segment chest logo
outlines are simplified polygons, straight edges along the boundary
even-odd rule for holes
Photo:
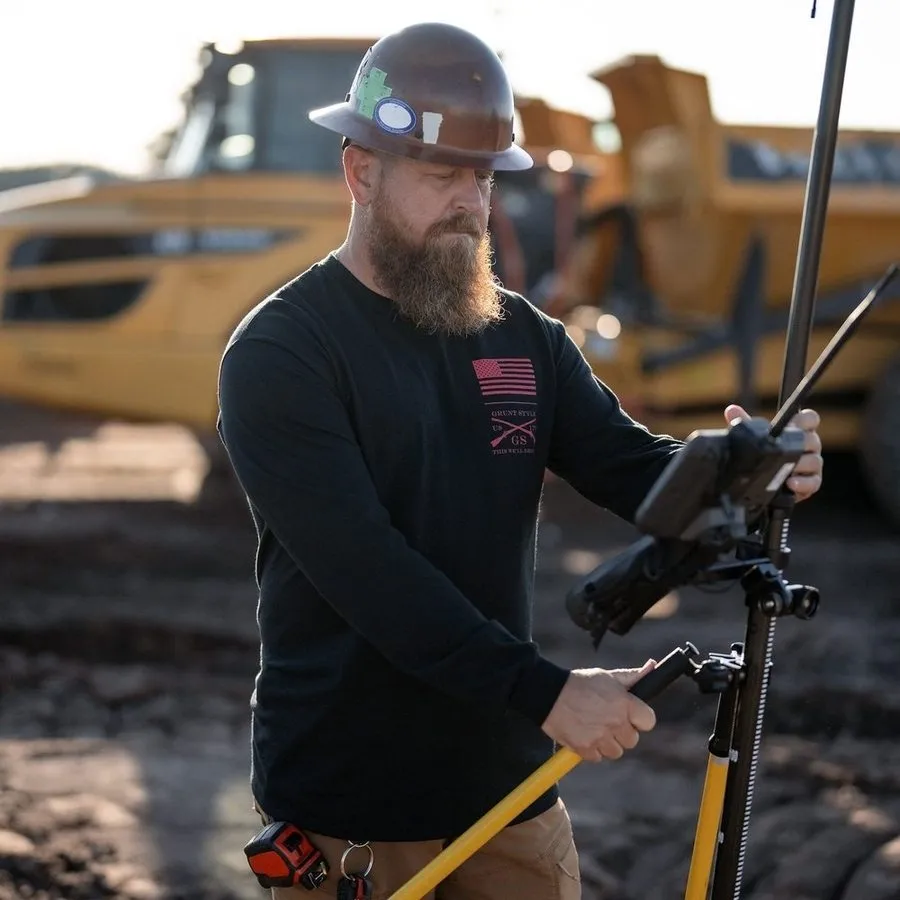
[[[537,387],[532,361],[527,358],[489,358],[472,361],[485,408],[489,415],[491,430],[490,448],[493,455],[535,454],[537,418]]]

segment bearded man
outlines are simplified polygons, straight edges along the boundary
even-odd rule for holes
[[[627,690],[654,662],[630,670],[568,670],[543,655],[530,634],[537,521],[545,470],[549,469],[597,505],[629,520],[681,443],[650,432],[623,412],[613,391],[598,381],[561,323],[495,282],[487,230],[493,170],[528,168],[533,160],[513,139],[513,94],[498,56],[474,34],[446,24],[423,24],[391,33],[369,48],[345,101],[310,113],[312,120],[343,137],[343,169],[353,205],[345,243],[261,303],[236,330],[221,360],[219,431],[257,526],[261,662],[252,701],[252,793],[264,823],[290,823],[323,854],[329,870],[316,895],[387,898],[564,744],[589,761],[618,759],[655,725],[654,711]],[[573,900],[581,895],[577,854],[567,810],[554,787],[446,878],[432,895],[445,900]],[[800,499],[819,489],[821,467],[815,412],[801,414],[810,451],[797,466],[790,485]],[[298,888],[275,888],[275,897],[301,896]],[[747,415],[730,406],[725,417]]]

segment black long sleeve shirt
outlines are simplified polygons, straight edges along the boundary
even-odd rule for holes
[[[562,326],[517,295],[504,292],[504,322],[469,338],[430,335],[398,317],[389,300],[366,288],[331,255],[256,306],[235,331],[222,357],[219,386],[219,431],[247,497],[258,535],[260,666],[252,699],[252,790],[265,812],[316,832],[362,840],[420,840],[453,837],[463,831],[549,757],[555,746],[540,729],[569,673],[542,655],[530,635],[538,506],[547,467],[589,499],[629,520],[680,442],[650,433],[623,413],[614,394],[598,381]],[[515,820],[539,813],[557,798],[554,788]]]

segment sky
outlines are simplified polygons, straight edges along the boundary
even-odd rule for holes
[[[474,30],[501,52],[516,90],[600,118],[612,113],[606,90],[589,78],[590,71],[631,53],[656,53],[670,64],[707,74],[715,116],[726,122],[812,125],[817,117],[833,0],[818,0],[815,19],[810,16],[813,0],[418,0],[238,0],[154,0],[152,4],[105,0],[0,0],[0,168],[63,162],[88,163],[138,175],[147,168],[147,143],[177,122],[181,112],[179,94],[195,76],[200,43],[254,38],[352,35],[374,37],[416,21],[446,21]],[[862,0],[856,4],[842,106],[841,126],[900,130],[900,57],[896,43],[900,14],[899,0]]]

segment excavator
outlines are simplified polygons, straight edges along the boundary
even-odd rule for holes
[[[143,178],[66,177],[0,192],[0,396],[105,418],[179,423],[193,430],[214,461],[223,462],[215,432],[217,371],[222,350],[235,325],[258,301],[341,243],[350,202],[341,173],[339,146],[304,114],[344,93],[373,38],[248,40],[238,47],[207,44],[200,49],[200,75],[184,94],[184,115],[176,130],[160,139],[156,169]],[[653,56],[624,58],[592,75],[609,90],[614,112],[608,123],[551,106],[539,98],[517,97],[517,138],[537,161],[528,172],[498,173],[490,223],[497,272],[502,281],[563,321],[596,372],[649,427],[677,434],[720,421],[722,404],[739,398],[757,415],[773,411],[811,141],[809,129],[724,126],[714,119],[704,76],[672,68]],[[817,320],[810,350],[816,355],[842,317],[900,253],[900,134],[844,132],[839,143],[821,269]],[[900,307],[887,301],[842,354],[816,392],[824,439],[830,448],[859,449],[881,503],[900,524]]]

